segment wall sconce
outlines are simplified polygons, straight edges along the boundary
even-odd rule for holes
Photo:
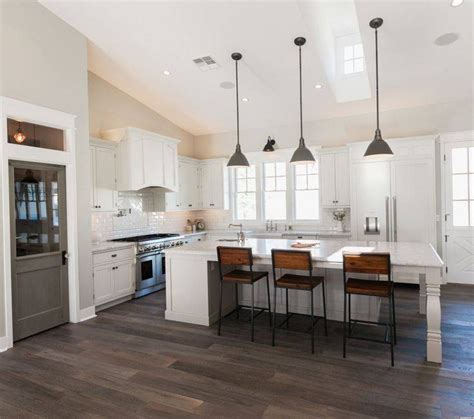
[[[271,152],[275,151],[274,147],[275,143],[276,143],[274,139],[273,139],[269,136],[267,140],[267,142],[263,149],[264,152]]]

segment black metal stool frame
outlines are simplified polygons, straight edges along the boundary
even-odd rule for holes
[[[352,293],[348,293],[346,288],[347,282],[345,263],[343,263],[344,300],[343,336],[343,357],[346,358],[346,354],[347,338],[379,343],[388,344],[391,346],[391,365],[394,366],[394,345],[396,345],[396,331],[395,308],[394,285],[392,278],[391,267],[390,254],[388,254],[388,272],[387,274],[388,280],[391,284],[391,289],[389,297],[389,322],[377,322],[362,320],[352,319],[351,314],[351,297]],[[385,326],[385,340],[367,338],[360,336],[354,336],[352,333],[357,324],[370,324],[374,325]],[[369,254],[365,254],[364,256],[371,255]],[[363,294],[354,294],[357,295],[365,295]],[[381,299],[385,297],[377,297]],[[389,334],[390,339],[387,339]]]
[[[286,329],[289,329],[289,320],[292,316],[297,315],[307,317],[311,317],[311,325],[304,333],[311,333],[311,350],[314,355],[314,329],[319,320],[324,319],[325,336],[328,336],[327,323],[325,289],[325,278],[323,278],[322,285],[323,309],[324,316],[314,316],[314,290],[317,286],[311,289],[312,290],[297,289],[297,291],[306,291],[310,292],[311,298],[311,312],[309,316],[304,314],[299,313],[289,312],[288,294],[289,288],[277,287],[277,281],[274,258],[274,251],[279,249],[272,249],[272,270],[274,282],[274,298],[273,305],[274,303],[273,319],[272,342],[272,346],[275,346],[275,339],[276,329],[283,329],[282,325],[287,324]],[[276,325],[276,304],[277,288],[286,289],[286,315],[284,320],[280,324]],[[311,256],[309,256],[310,260],[309,278],[313,277],[312,271],[313,272],[311,260]],[[300,253],[302,251],[294,251]]]

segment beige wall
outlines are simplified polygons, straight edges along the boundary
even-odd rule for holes
[[[179,154],[192,157],[194,156],[194,137],[189,133],[117,88],[93,73],[89,71],[89,106],[90,132],[92,136],[99,137],[102,130],[131,126],[140,128],[181,140],[178,150]]]
[[[80,170],[77,183],[78,206],[77,210],[78,214],[90,214],[90,171],[80,169],[89,168],[89,139],[87,77],[87,44],[85,38],[34,0],[0,2],[1,20],[0,30],[1,40],[1,64],[0,95],[6,96],[34,104],[62,111],[76,115],[76,142],[77,166]],[[93,287],[91,269],[92,264],[90,230],[90,216],[81,216],[78,221],[78,225],[80,300],[80,307],[84,308],[93,305]],[[4,334],[4,319],[0,319],[0,335]],[[3,316],[3,297],[0,301],[0,316]]]
[[[382,112],[380,117],[382,133],[385,139],[425,135],[454,131],[474,129],[474,123],[473,119],[474,109],[472,98],[468,98],[463,101],[432,105],[422,107],[391,110]],[[321,145],[325,147],[341,146],[351,142],[372,140],[375,128],[375,112],[349,117],[304,123],[304,136],[308,145]],[[240,136],[243,151],[257,151],[262,149],[269,134],[275,136],[278,148],[287,148],[296,147],[299,137],[299,125],[284,126],[247,130],[242,131]],[[231,154],[235,148],[236,137],[234,131],[216,134],[204,135],[195,137],[195,157],[200,158],[224,157]]]

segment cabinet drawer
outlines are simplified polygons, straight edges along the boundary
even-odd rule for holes
[[[135,256],[133,247],[129,247],[131,248],[119,249],[105,252],[97,253],[93,255],[93,266],[100,264],[109,263],[122,260],[129,259],[133,259]]]

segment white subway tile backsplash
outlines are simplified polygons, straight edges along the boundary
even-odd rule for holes
[[[118,213],[92,213],[92,241],[97,242],[123,237],[160,232],[183,232],[188,218],[192,221],[199,219],[203,220],[207,229],[214,230],[226,229],[232,220],[231,211],[216,210],[163,212],[155,211],[153,192],[146,191],[144,192],[119,192],[118,197],[118,209],[127,215],[117,217]],[[335,227],[336,223],[332,218],[333,209],[321,209],[321,220],[317,223],[294,226],[294,230],[330,229]],[[350,212],[348,209],[344,224],[348,230],[350,226]],[[278,222],[280,231],[284,229],[285,222]],[[247,227],[255,228],[254,224]]]

